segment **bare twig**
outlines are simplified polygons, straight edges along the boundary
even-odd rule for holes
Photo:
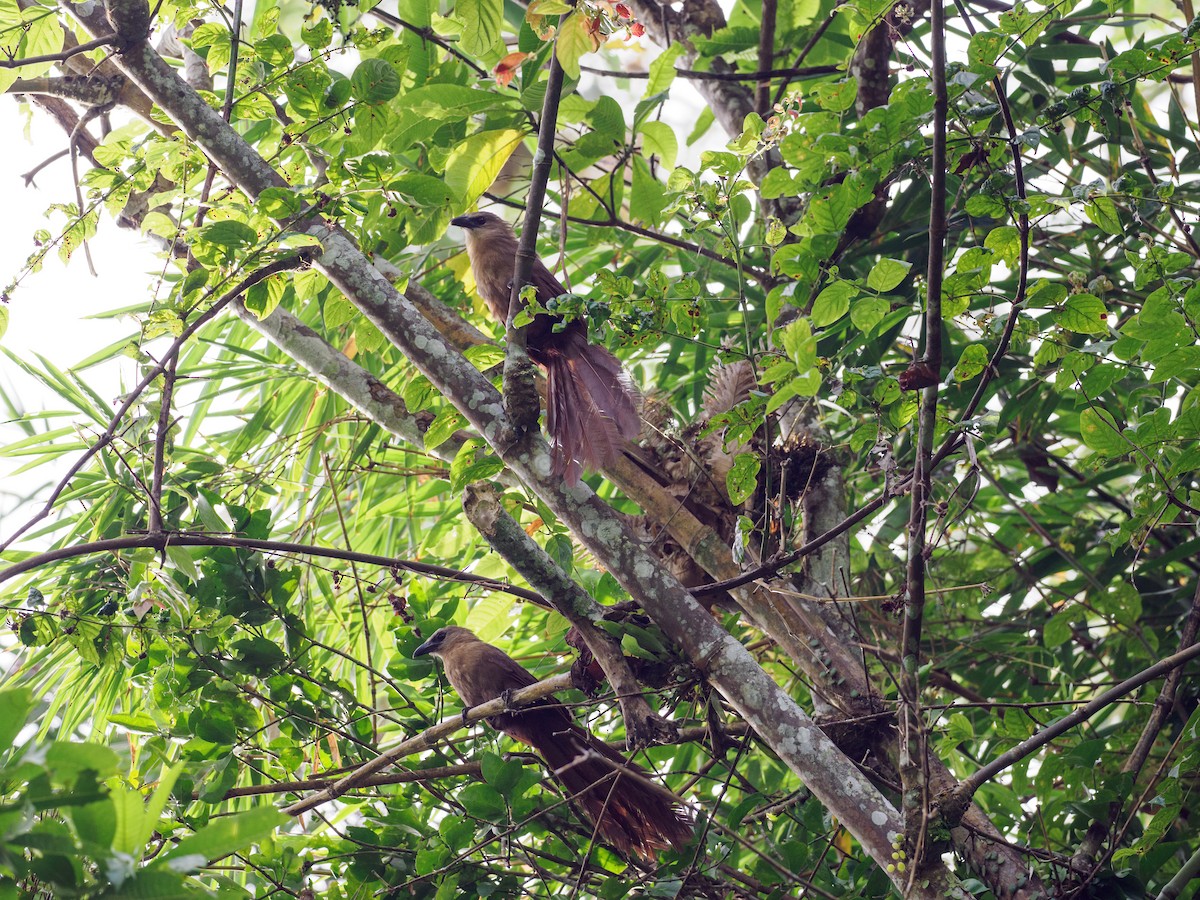
[[[777,0],[762,0],[758,56],[759,71],[769,71],[773,65],[777,12]],[[771,81],[769,76],[764,76],[757,82],[754,104],[759,116],[765,119],[769,116],[772,103],[771,96]]]
[[[1046,727],[970,775],[947,793],[942,801],[942,808],[953,811],[959,802],[966,803],[982,785],[1008,767],[1027,757],[1065,732],[1086,721],[1109,706],[1113,701],[1162,676],[1200,656],[1200,643],[1192,646],[1160,661],[1102,693],[1087,704]]]
[[[571,675],[561,674],[516,691],[509,697],[495,699],[464,711],[395,745],[322,790],[283,809],[286,814],[295,816],[342,796],[349,791],[364,785],[370,778],[405,757],[434,747],[441,741],[472,723],[534,702],[571,687]]]
[[[922,876],[926,866],[929,787],[925,771],[926,733],[921,712],[921,644],[926,596],[926,565],[931,549],[927,544],[927,522],[931,480],[933,447],[941,366],[942,305],[941,300],[946,233],[946,135],[947,105],[944,0],[933,0],[931,23],[931,68],[934,108],[932,143],[929,240],[926,281],[925,352],[923,361],[933,383],[925,382],[921,396],[909,518],[904,617],[901,640],[900,698],[900,773],[903,789],[903,809],[907,843],[913,861],[908,884]]]
[[[78,54],[112,45],[116,42],[116,35],[109,34],[84,43],[73,46],[54,54],[18,58],[10,60],[0,59],[0,68],[19,68],[25,66],[49,63],[61,63]]]
[[[186,547],[231,547],[270,553],[306,555],[366,564],[406,571],[510,594],[542,606],[549,606],[543,597],[532,591],[459,570],[415,561],[353,551],[291,542],[254,539],[237,536],[188,532],[160,532],[116,538],[68,546],[36,554],[0,571],[0,583],[53,562],[96,554],[109,554],[129,549],[150,548],[161,551],[169,546]]]

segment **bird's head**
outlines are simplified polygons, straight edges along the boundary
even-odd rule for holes
[[[478,638],[468,629],[457,626],[447,626],[438,630],[425,642],[413,651],[413,658],[429,654],[440,657],[446,651],[463,644],[471,642],[477,642]]]
[[[504,224],[503,220],[498,216],[489,212],[474,212],[458,216],[451,220],[451,224],[468,230],[473,230],[486,227],[495,223]]]

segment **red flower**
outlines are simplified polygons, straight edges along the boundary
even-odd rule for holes
[[[618,2],[614,7],[615,13],[622,19],[632,19],[632,13],[630,9],[626,4]]]
[[[644,35],[645,29],[643,25],[639,22],[630,23],[629,30],[633,36],[640,37]]]

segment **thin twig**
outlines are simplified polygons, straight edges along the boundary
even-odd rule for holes
[[[5,60],[0,60],[0,68],[20,68],[26,66],[48,63],[61,63],[76,55],[114,44],[117,39],[115,34],[109,34],[59,52],[59,53]]]
[[[922,388],[909,518],[904,615],[901,640],[900,697],[900,762],[898,767],[903,789],[903,811],[906,836],[913,862],[909,878],[909,885],[926,870],[925,850],[929,817],[928,786],[925,769],[926,734],[920,708],[921,641],[924,621],[926,565],[931,548],[927,544],[927,507],[931,491],[932,457],[942,359],[942,287],[946,233],[946,144],[947,104],[945,25],[943,0],[933,0],[931,7],[931,77],[934,99],[927,271],[924,361],[934,382]]]
[[[548,78],[538,130],[538,139],[526,202],[525,215],[516,254],[506,324],[506,353],[503,378],[503,399],[515,426],[519,431],[536,430],[540,406],[534,376],[534,370],[526,350],[526,327],[517,327],[514,320],[525,307],[523,294],[537,260],[537,236],[553,159],[558,112],[565,74],[558,58],[558,38],[557,33],[551,49]],[[560,17],[559,34],[565,17]]]
[[[774,49],[777,13],[777,0],[762,0],[758,55],[759,71],[770,71],[774,58]],[[771,94],[771,76],[765,75],[760,77],[756,87],[754,105],[760,117],[764,119],[768,117],[772,105]]]
[[[542,606],[549,606],[544,598],[535,592],[492,579],[451,568],[379,555],[292,542],[254,539],[237,536],[187,532],[162,532],[157,534],[134,535],[68,546],[36,554],[0,571],[0,583],[50,563],[95,554],[109,554],[129,549],[150,548],[161,551],[168,546],[187,547],[231,547],[270,553],[308,555],[373,565],[421,574],[509,594]]]
[[[1194,644],[1188,648],[1162,660],[1104,692],[1088,703],[1031,736],[969,776],[949,792],[951,800],[968,801],[982,785],[1005,769],[1027,757],[1065,732],[1086,721],[1109,706],[1117,699],[1162,676],[1200,656],[1200,644]]]
[[[762,69],[752,72],[719,72],[682,69],[675,69],[676,76],[685,80],[727,82],[750,82],[781,78],[791,79],[820,77],[838,73],[843,70],[837,65],[822,65],[818,66],[771,69]],[[604,69],[581,65],[581,70],[598,76],[639,80],[649,79],[649,72],[631,72]]]

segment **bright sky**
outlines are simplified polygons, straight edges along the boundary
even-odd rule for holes
[[[9,328],[0,339],[0,348],[37,365],[36,353],[64,370],[101,348],[138,329],[133,321],[87,320],[89,315],[134,303],[143,298],[159,264],[149,245],[133,232],[117,228],[108,218],[90,247],[99,278],[91,277],[81,250],[65,266],[53,252],[39,273],[29,275],[13,293],[8,304]],[[65,157],[47,166],[35,177],[35,186],[26,188],[23,175],[66,145],[66,134],[48,116],[35,110],[26,138],[27,117],[13,97],[0,97],[0,140],[5,164],[0,183],[0,284],[5,285],[20,274],[33,247],[33,232],[41,227],[53,231],[66,220],[60,213],[47,220],[44,212],[53,203],[75,202],[69,160]],[[46,467],[11,477],[22,461],[0,460],[0,539],[14,529],[13,504],[52,483],[57,474]],[[65,408],[53,393],[22,371],[8,356],[0,353],[0,390],[24,411]],[[111,401],[120,391],[120,374],[114,365],[89,368],[83,375],[100,396]],[[12,424],[8,406],[0,400],[0,446],[22,438],[25,434]],[[127,378],[133,371],[132,362],[121,364]]]

